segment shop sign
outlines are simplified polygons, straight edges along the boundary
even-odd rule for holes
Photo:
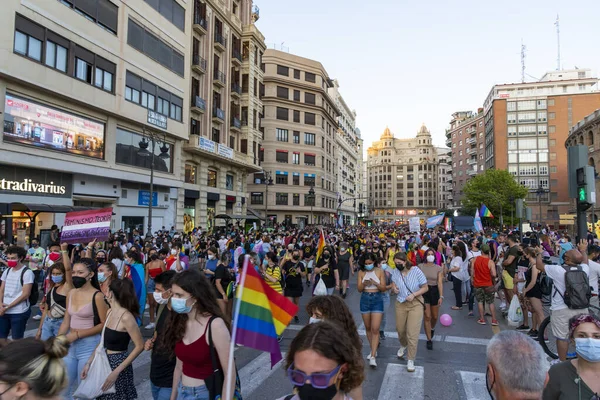
[[[151,110],[148,110],[147,121],[150,124],[165,130],[167,129],[167,118],[166,116]]]
[[[202,150],[207,151],[213,153],[215,153],[216,144],[215,142],[203,137],[199,137],[199,145],[198,147]]]
[[[52,171],[48,171],[10,166],[0,165],[0,194],[15,194],[53,197],[70,198],[72,194],[72,183],[73,179],[71,174]]]
[[[218,154],[221,156],[228,158],[233,159],[234,157],[233,149],[226,146],[222,144],[218,144]]]
[[[150,192],[141,190],[138,193],[138,205],[143,206],[149,206],[150,198]],[[154,207],[158,206],[158,192],[153,192],[152,201],[153,208]]]
[[[5,112],[3,136],[4,141],[18,143],[31,146],[101,159],[104,159],[104,138],[105,128],[104,124],[11,95],[7,94],[5,98],[4,114]]]

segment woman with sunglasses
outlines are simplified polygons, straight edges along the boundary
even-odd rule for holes
[[[352,400],[348,393],[361,385],[364,379],[364,366],[360,352],[354,345],[348,334],[340,325],[327,321],[306,325],[292,341],[291,346],[286,358],[286,367],[287,375],[294,388],[293,393],[278,400],[311,400],[315,399],[332,400]]]
[[[569,320],[569,335],[570,341],[575,343],[577,358],[553,365],[548,372],[549,379],[543,393],[543,400],[560,400],[565,399],[600,400],[600,354],[600,320],[592,314],[581,314],[573,317]]]

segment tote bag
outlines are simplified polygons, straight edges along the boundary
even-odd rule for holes
[[[101,389],[109,374],[113,372],[109,362],[104,345],[104,332],[110,317],[109,315],[106,320],[103,328],[100,343],[96,348],[94,357],[87,374],[86,379],[82,380],[74,394],[73,397],[77,399],[94,399],[104,394],[112,394],[116,393],[116,389],[115,384],[104,393]]]
[[[316,296],[326,295],[328,294],[326,286],[323,280],[321,275],[319,275],[320,277],[319,281],[316,286],[314,290],[313,295]]]

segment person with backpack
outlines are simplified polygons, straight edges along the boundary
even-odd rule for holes
[[[31,313],[31,305],[37,303],[39,291],[34,289],[35,277],[33,272],[24,263],[28,252],[23,247],[15,246],[10,246],[5,252],[7,259],[7,268],[2,275],[2,283],[0,286],[0,298],[2,301],[0,305],[0,339],[7,339],[10,333],[13,339],[23,339],[26,325]]]
[[[569,335],[569,319],[582,313],[587,313],[591,295],[591,290],[589,282],[589,270],[587,252],[588,244],[586,240],[581,240],[578,245],[578,250],[574,249],[566,251],[563,256],[564,260],[564,265],[545,265],[541,255],[543,250],[539,245],[536,249],[536,268],[547,275],[554,282],[551,297],[551,324],[552,332],[557,340],[557,349],[560,361],[565,361],[567,356]]]

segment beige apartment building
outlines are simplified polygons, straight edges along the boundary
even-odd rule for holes
[[[311,224],[334,223],[338,199],[336,175],[338,150],[336,144],[339,111],[327,90],[333,85],[326,70],[320,62],[279,51],[267,49],[262,57],[265,70],[262,126],[264,133],[260,154],[263,171],[249,175],[248,186],[251,211],[265,215],[274,223],[307,225]],[[314,197],[309,196],[312,189]]]
[[[0,235],[12,235],[24,230],[35,235],[55,224],[62,225],[66,211],[75,207],[112,207],[114,214],[111,225],[113,229],[146,229],[150,221],[153,230],[182,224],[182,215],[176,215],[177,201],[182,187],[181,150],[188,137],[190,87],[188,83],[192,20],[191,1],[161,1],[160,10],[155,1],[145,0],[33,1],[3,0],[0,17],[0,100],[3,105],[0,115],[3,125],[0,141],[0,180],[34,184],[3,186],[0,190]],[[152,150],[154,154],[154,194],[149,189]],[[155,206],[152,221],[147,220],[149,201]],[[41,212],[34,221],[27,218],[25,211]]]
[[[378,141],[374,142],[367,151],[367,164],[369,207],[372,211],[371,215],[373,219],[383,222],[395,222],[406,223],[409,218],[415,216],[427,216],[434,215],[438,208],[439,185],[438,178],[438,161],[436,149],[433,145],[430,132],[424,124],[419,130],[415,138],[405,139],[396,139],[387,127]]]
[[[452,202],[453,198],[452,187],[452,153],[449,148],[441,147],[436,147],[436,152],[438,160],[438,208],[441,210],[452,209],[453,204]]]
[[[193,0],[190,4],[191,31],[187,41],[191,52],[186,64],[186,72],[190,77],[188,84],[190,94],[186,100],[190,106],[189,140],[184,144],[181,165],[184,172],[183,187],[178,194],[178,209],[184,218],[205,229],[226,223],[222,216],[235,219],[246,218],[247,177],[260,170],[259,152],[262,136],[260,119],[262,114],[262,103],[260,96],[264,72],[262,60],[265,49],[264,37],[254,24],[260,13],[250,0],[207,1]]]

